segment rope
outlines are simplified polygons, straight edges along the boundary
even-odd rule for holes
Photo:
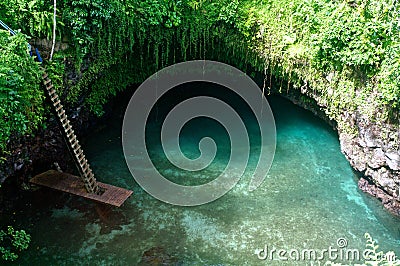
[[[0,19],[0,25],[5,29],[10,32],[10,34],[14,36],[15,34],[16,36],[16,32],[12,30],[9,26],[2,21]],[[28,42],[28,48],[30,55],[31,57],[32,55],[31,46]]]
[[[0,25],[8,31],[13,35],[17,35],[16,34],[10,27],[0,20]]]
[[[56,37],[56,0],[54,0],[53,11],[53,35],[52,46],[50,56],[50,60],[49,58],[50,62],[52,60],[55,47]]]

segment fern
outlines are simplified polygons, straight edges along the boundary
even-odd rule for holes
[[[396,256],[395,252],[391,251],[384,253],[383,251],[379,251],[379,246],[375,240],[371,236],[369,233],[365,233],[366,243],[366,248],[363,253],[364,263],[360,264],[353,264],[359,266],[396,266],[400,266],[400,260]],[[323,265],[339,266],[343,266],[350,265],[352,264],[345,264],[328,261]]]
[[[379,246],[369,233],[365,233],[365,238],[367,239],[366,248],[364,252],[365,265],[378,266],[384,265],[387,266],[391,266],[400,265],[400,260],[397,259],[395,253],[392,251],[385,253],[383,251],[379,251]]]

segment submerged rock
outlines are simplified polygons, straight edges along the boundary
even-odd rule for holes
[[[370,184],[366,179],[362,178],[361,177],[358,183],[358,186],[362,191],[367,193],[377,198],[382,202],[386,209],[387,209],[392,213],[397,216],[400,216],[400,202],[398,201],[393,197],[389,195],[385,191],[378,187],[374,184]]]
[[[181,265],[176,258],[167,253],[165,249],[162,247],[153,247],[143,253],[141,260],[139,264],[140,265]]]

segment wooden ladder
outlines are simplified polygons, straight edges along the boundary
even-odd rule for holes
[[[76,164],[86,188],[87,192],[96,194],[100,194],[102,191],[98,185],[88,161],[85,156],[68,118],[62,105],[58,95],[53,87],[51,80],[49,78],[47,73],[42,68],[43,72],[43,78],[46,89],[48,96],[51,101],[59,121],[63,128],[63,133],[71,153],[73,156]]]

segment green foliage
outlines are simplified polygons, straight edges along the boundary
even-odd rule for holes
[[[385,55],[386,48],[391,45],[395,37],[395,31],[393,18],[389,15],[389,9],[394,7],[394,3],[384,2],[363,1],[357,7],[353,7],[343,1],[339,6],[333,5],[329,8],[324,9],[330,14],[327,20],[327,25],[322,25],[321,30],[315,40],[317,51],[316,60],[326,69],[341,70],[344,66],[348,66],[366,73],[372,76],[379,68]]]
[[[97,33],[100,33],[102,29],[115,11],[114,6],[112,1],[92,0],[76,0],[72,1],[64,1],[63,20],[68,26],[72,40],[78,54],[84,54],[88,52],[97,37]]]
[[[400,100],[399,65],[400,30],[399,23],[399,5],[394,1],[361,0],[357,1],[327,1],[323,0],[291,1],[276,0],[266,2],[258,0],[259,6],[256,15],[259,26],[258,33],[255,34],[255,48],[265,59],[268,64],[269,73],[292,84],[296,88],[310,88],[302,92],[313,98],[318,98],[319,104],[326,107],[326,112],[330,118],[340,122],[344,111],[353,112],[357,111],[373,120],[396,122],[400,110],[399,105]],[[351,132],[355,130],[339,122],[339,129]]]
[[[54,54],[52,61],[46,61],[45,60],[44,65],[46,72],[51,80],[54,87],[54,88],[61,97],[63,94],[64,83],[65,63],[65,59],[64,55],[60,52]]]
[[[206,59],[217,60],[232,64],[244,70],[262,71],[295,89],[306,88],[303,92],[311,97],[318,97],[330,118],[339,121],[344,111],[357,112],[377,120],[395,120],[400,109],[400,58],[399,7],[395,0],[382,1],[374,0],[340,1],[316,0],[242,0],[215,0],[128,0],[124,1],[110,0],[63,0],[59,5],[58,39],[62,37],[74,48],[66,52],[65,56],[74,61],[80,81],[62,84],[63,60],[59,59],[52,79],[58,80],[58,87],[66,86],[67,99],[70,104],[85,104],[95,113],[102,115],[102,104],[131,82],[140,82],[160,68],[173,63],[193,59]],[[0,2],[0,16],[7,15],[11,25],[15,25],[34,36],[49,36],[51,29],[48,16],[51,12],[51,3],[43,0],[13,0],[9,3],[4,0]],[[339,128],[348,131],[354,131],[339,122]],[[382,114],[377,117],[377,109]]]
[[[378,76],[380,82],[378,86],[380,94],[379,100],[380,100],[382,104],[388,104],[392,106],[394,110],[400,110],[400,49],[400,45],[395,46],[390,48],[385,59],[383,60],[381,70]]]
[[[44,96],[40,86],[40,80],[41,72],[37,64],[29,55],[27,49],[27,40],[21,33],[11,37],[7,31],[0,30],[0,115],[2,119],[0,121],[0,149],[4,152],[8,140],[12,134],[16,135],[30,133],[39,126],[42,121],[43,108],[42,104]]]
[[[156,26],[160,25],[168,28],[180,26],[181,22],[181,15],[182,1],[178,0],[174,1],[162,0],[156,0],[154,1],[140,1],[136,10],[144,20],[148,22],[148,24],[152,26]]]
[[[235,25],[238,19],[237,10],[238,12],[239,1],[237,0],[233,0],[235,1],[230,1],[225,4],[227,5],[223,5],[218,16],[218,20],[220,20],[226,23],[231,25]]]
[[[23,230],[15,230],[12,226],[8,226],[6,231],[0,229],[0,253],[3,260],[8,260],[15,261],[18,257],[18,252],[20,252],[27,249],[29,245],[31,239],[30,235]]]
[[[52,2],[41,0],[8,0],[6,1],[0,1],[0,19],[4,21],[8,21],[10,27],[16,29],[20,29],[26,34],[37,37],[44,37],[50,39],[52,35]]]

